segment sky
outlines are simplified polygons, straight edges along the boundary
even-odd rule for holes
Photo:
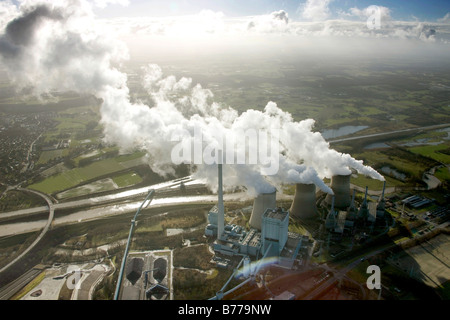
[[[237,0],[171,0],[167,1],[155,0],[111,0],[111,2],[118,2],[95,11],[101,17],[108,18],[122,16],[136,17],[137,16],[176,16],[190,14],[194,14],[204,10],[220,11],[228,17],[233,17],[266,14],[280,10],[286,11],[291,19],[303,21],[302,10],[307,1],[291,0],[247,0],[243,1]],[[339,12],[348,12],[351,8],[365,8],[371,5],[383,6],[390,9],[394,19],[408,21],[412,20],[429,21],[436,21],[444,17],[450,10],[450,1],[446,0],[432,0],[428,1],[420,0],[327,0],[325,1],[314,1],[317,5],[324,4],[329,8],[330,14],[328,18],[340,18]],[[108,0],[99,0],[98,3],[104,3]]]

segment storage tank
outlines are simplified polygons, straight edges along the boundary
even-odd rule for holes
[[[316,198],[316,186],[313,184],[296,184],[296,188],[293,202],[289,210],[291,216],[296,217],[302,219],[306,219],[313,218],[317,216]]]
[[[267,208],[274,209],[276,208],[276,190],[274,187],[274,191],[269,193],[264,193],[258,194],[254,201],[252,213],[250,219],[250,226],[258,230],[261,230],[262,224],[262,217]]]
[[[347,175],[336,175],[332,177],[331,182],[331,189],[333,190],[335,198],[334,207],[341,209],[346,209],[350,206],[351,202],[350,191],[350,180],[351,174]],[[328,194],[326,198],[326,203],[331,205],[332,201],[332,195]]]

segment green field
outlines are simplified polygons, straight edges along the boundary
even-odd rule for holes
[[[444,164],[450,164],[450,155],[442,153],[441,151],[446,150],[450,149],[449,148],[448,144],[440,144],[438,145],[431,145],[425,146],[413,147],[409,149],[411,152],[425,156],[433,159]]]
[[[363,175],[358,174],[355,178],[352,174],[351,180],[351,184],[353,184],[362,188],[364,188],[367,186],[370,190],[377,191],[381,191],[383,187],[383,182]],[[385,177],[386,181],[386,188],[405,185],[404,184],[404,183],[390,177],[387,176]]]
[[[126,187],[137,184],[141,182],[142,182],[142,178],[136,173],[134,172],[130,172],[112,178],[112,179],[117,185],[120,188]]]
[[[68,149],[57,149],[59,150],[44,151],[42,152],[38,161],[37,164],[45,164],[54,159],[66,156],[68,152]]]
[[[77,187],[73,188],[57,194],[56,197],[59,199],[65,199],[87,195],[100,192],[115,190],[117,189],[117,185],[113,182],[111,178],[104,179],[98,180],[97,181]]]
[[[72,188],[82,183],[126,169],[121,164],[114,159],[105,159],[82,168],[76,168],[48,178],[41,182],[29,186],[29,188],[49,194],[51,194]]]
[[[435,171],[435,176],[442,181],[450,181],[450,172],[449,167],[442,167],[444,168],[440,168]]]

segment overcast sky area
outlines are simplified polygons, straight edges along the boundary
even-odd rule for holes
[[[421,1],[415,0],[378,0],[374,1],[336,0],[287,0],[283,1],[267,0],[189,0],[166,1],[156,0],[92,0],[88,1],[76,0],[68,1],[58,0],[49,2],[66,4],[68,9],[81,3],[95,23],[97,28],[104,28],[116,38],[125,42],[133,58],[148,52],[155,57],[185,54],[206,55],[217,53],[243,54],[250,51],[262,53],[283,52],[301,53],[303,55],[329,55],[331,59],[339,56],[372,57],[411,55],[443,58],[450,48],[450,2],[442,0]],[[2,0],[0,4],[0,26],[4,27],[11,17],[18,14],[20,6],[33,1]]]
[[[302,15],[308,1],[296,0],[247,0],[243,1],[237,0],[184,0],[172,1],[150,0],[100,0],[95,2],[100,6],[95,11],[101,17],[108,18],[126,16],[132,17],[143,16],[175,16],[195,14],[203,10],[219,11],[229,17],[236,17],[268,14],[274,11],[285,10],[293,21],[301,21],[306,18]],[[342,13],[349,12],[353,8],[363,9],[373,5],[383,6],[389,8],[393,19],[409,21],[436,21],[444,17],[450,10],[450,3],[445,0],[433,0],[429,1],[417,0],[329,0],[327,1],[310,1],[310,7],[315,6],[329,11],[326,18],[336,19],[342,17]],[[108,1],[111,5],[107,6]]]

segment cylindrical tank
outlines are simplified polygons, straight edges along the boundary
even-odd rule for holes
[[[316,201],[316,186],[313,184],[296,184],[295,196],[289,211],[291,216],[296,217],[302,219],[307,219],[316,217],[317,212]]]
[[[351,174],[347,175],[336,175],[332,177],[331,182],[331,189],[333,190],[335,198],[334,207],[341,209],[345,209],[349,207],[351,203],[350,188],[350,180]],[[332,201],[332,195],[328,194],[326,198],[326,203],[331,205]]]
[[[262,216],[268,208],[272,209],[276,209],[276,188],[273,192],[269,193],[262,193],[257,196],[254,201],[252,213],[250,219],[250,226],[258,230],[261,230],[262,222]]]

